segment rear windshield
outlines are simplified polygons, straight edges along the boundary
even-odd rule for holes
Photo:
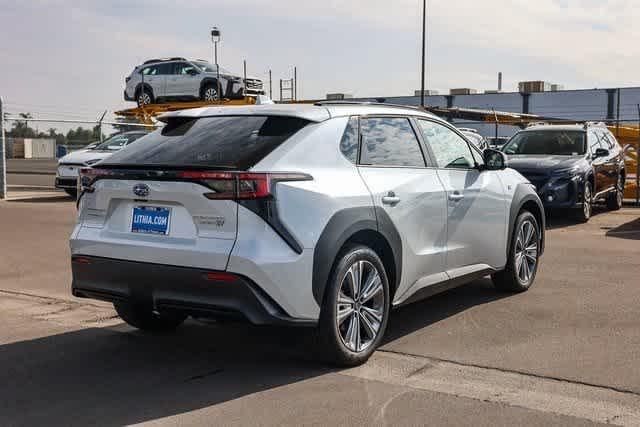
[[[585,132],[581,131],[559,130],[546,130],[542,131],[529,131],[518,133],[504,146],[503,151],[508,154],[513,155],[581,155],[586,153]]]
[[[179,118],[171,119],[164,128],[142,138],[110,157],[101,165],[160,166],[183,167],[190,166],[212,168],[218,167],[245,170],[252,167],[299,130],[310,122],[299,118],[268,116],[220,116],[200,118]]]

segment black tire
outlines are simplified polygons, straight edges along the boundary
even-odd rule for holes
[[[134,327],[144,331],[158,332],[172,330],[181,325],[185,320],[187,316],[178,314],[163,313],[159,314],[152,311],[150,307],[116,302],[114,307],[119,316],[128,324]]]
[[[498,290],[508,292],[523,292],[529,289],[535,280],[539,263],[540,247],[540,230],[538,222],[533,214],[528,211],[522,211],[519,215],[515,223],[510,244],[509,256],[505,269],[492,275],[492,280],[494,285]],[[527,224],[531,226],[533,233],[532,237],[528,237]],[[534,246],[535,241],[535,250],[526,250]],[[525,275],[524,267],[528,273]]]
[[[75,199],[77,198],[77,190],[75,189],[64,189],[65,192],[70,196]]]
[[[584,223],[588,222],[591,217],[592,213],[592,208],[593,202],[592,198],[593,190],[591,182],[586,182],[584,187],[583,196],[583,203],[581,207],[575,210],[575,217],[578,222]]]
[[[151,90],[151,89],[145,87],[145,88],[140,89],[136,94],[136,100],[138,107],[145,105],[153,104],[155,101],[154,96]]]
[[[360,245],[352,245],[342,251],[336,260],[326,288],[318,326],[318,349],[327,363],[344,367],[365,363],[382,341],[388,322],[390,303],[390,295],[388,279],[384,266],[378,255],[370,248]],[[375,293],[355,292],[355,297],[350,295],[351,271],[352,267],[360,269],[365,282],[375,278],[376,272],[380,280],[373,280],[371,290],[376,289]],[[338,309],[339,295],[341,295],[341,310]],[[343,315],[341,320],[338,316],[340,310]],[[349,303],[350,298],[353,303]]]
[[[611,192],[607,199],[607,206],[609,210],[620,210],[623,204],[624,190],[624,176],[620,173],[616,185],[615,191]]]
[[[214,102],[220,100],[219,93],[219,89],[217,83],[208,83],[202,88],[201,95],[201,100],[208,102]]]

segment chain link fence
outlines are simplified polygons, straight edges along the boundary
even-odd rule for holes
[[[151,131],[155,129],[154,125],[138,123],[128,119],[104,120],[106,113],[98,120],[83,120],[34,117],[28,113],[9,113],[3,100],[0,96],[0,199],[7,199],[7,193],[13,186],[11,182],[7,182],[7,173],[13,179],[20,175],[50,175],[50,179],[46,178],[42,181],[53,187],[58,159],[75,151],[93,147],[114,141],[114,146],[104,148],[113,150],[117,149],[116,145],[122,144],[122,138],[116,138],[122,133],[132,131]],[[25,178],[25,182],[33,181]]]

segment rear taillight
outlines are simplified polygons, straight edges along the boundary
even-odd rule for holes
[[[145,180],[182,181],[195,182],[208,188],[213,191],[204,193],[205,197],[214,200],[242,200],[273,199],[274,185],[279,182],[296,181],[306,181],[314,179],[309,175],[300,173],[265,173],[243,172],[209,171],[146,171],[91,168],[83,168],[80,172],[80,177],[78,181],[78,194],[81,195],[86,192],[90,193],[94,191],[94,183],[98,180],[106,178],[113,179]]]
[[[179,178],[196,181],[215,191],[209,193],[205,193],[206,198],[217,200],[249,200],[271,198],[273,197],[273,187],[275,183],[287,181],[304,181],[313,179],[310,175],[298,173],[261,173],[227,172],[187,171],[177,173]]]
[[[79,175],[78,186],[79,194],[86,192],[93,192],[93,184],[97,179],[109,176],[114,175],[113,171],[105,169],[82,168]]]

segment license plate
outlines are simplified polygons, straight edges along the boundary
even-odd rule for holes
[[[169,229],[170,215],[170,208],[147,206],[137,206],[133,208],[131,231],[136,233],[155,234],[166,235]]]

